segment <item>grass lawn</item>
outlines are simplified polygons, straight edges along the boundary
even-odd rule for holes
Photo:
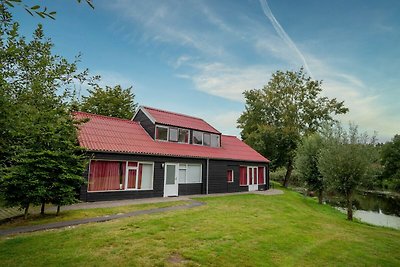
[[[21,226],[44,224],[65,221],[88,218],[131,212],[140,210],[144,210],[156,208],[160,208],[181,205],[189,204],[191,202],[185,201],[176,201],[172,202],[151,203],[147,204],[136,204],[117,207],[85,209],[61,211],[58,217],[55,211],[50,212],[46,212],[44,216],[37,214],[29,215],[28,219],[24,220],[22,216],[0,224],[0,229],[6,229]]]
[[[187,210],[168,212],[123,219],[102,223],[84,225],[68,229],[33,233],[0,238],[0,265],[5,266],[168,266],[183,265],[196,266],[201,265],[224,266],[266,266],[270,265],[291,266],[400,266],[400,231],[353,222],[345,221],[345,215],[328,206],[318,205],[314,200],[286,190],[284,195],[273,196],[255,195],[235,195],[220,197],[201,198],[207,205]]]

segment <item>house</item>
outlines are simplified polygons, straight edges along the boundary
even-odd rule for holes
[[[141,106],[131,120],[122,119],[80,112],[74,112],[75,119],[90,119],[79,127],[79,141],[81,146],[87,149],[91,156],[90,163],[86,173],[87,185],[83,186],[80,193],[81,201],[97,201],[154,197],[163,197],[196,194],[223,193],[245,191],[265,190],[269,188],[269,160],[261,155],[236,137],[224,135],[202,119],[182,114]]]

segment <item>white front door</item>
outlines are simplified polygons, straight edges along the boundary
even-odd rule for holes
[[[256,167],[248,167],[247,172],[248,170],[248,185],[249,191],[257,191],[258,189],[258,168]]]
[[[164,193],[164,197],[173,196],[178,196],[178,173],[179,167],[178,169],[178,164],[169,163],[165,163],[165,168],[164,166],[165,172]]]

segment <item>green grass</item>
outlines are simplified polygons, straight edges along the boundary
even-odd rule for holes
[[[0,265],[7,266],[166,266],[184,265],[191,266],[209,265],[217,266],[400,266],[400,231],[353,222],[346,221],[345,215],[328,206],[318,205],[314,200],[286,190],[284,195],[271,196],[259,195],[233,195],[221,197],[199,198],[208,205],[190,209],[135,217],[94,224],[83,225],[69,229],[32,233],[0,238]]]
[[[102,208],[85,209],[61,211],[58,217],[55,211],[47,213],[43,216],[39,214],[34,214],[29,216],[27,220],[24,220],[22,216],[16,218],[5,222],[0,225],[0,229],[6,229],[21,226],[44,224],[65,221],[103,216],[131,212],[139,210],[144,210],[156,208],[160,208],[173,206],[189,204],[189,201],[176,201],[172,202],[167,202],[144,204],[138,204],[122,206],[118,207]]]

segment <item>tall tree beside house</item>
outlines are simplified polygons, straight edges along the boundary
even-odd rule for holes
[[[382,149],[382,163],[384,167],[383,173],[383,177],[388,188],[395,191],[400,192],[400,135],[395,135],[392,140],[384,145]]]
[[[25,38],[19,35],[19,25],[9,20],[0,22],[0,78],[2,111],[7,112],[7,118],[0,120],[1,125],[5,127],[0,138],[2,149],[0,161],[1,170],[0,189],[8,206],[17,205],[24,209],[27,216],[29,204],[44,204],[50,202],[57,204],[64,204],[71,203],[76,200],[72,197],[83,181],[82,175],[85,162],[81,149],[78,145],[76,123],[70,116],[66,102],[73,89],[73,82],[75,78],[80,77],[75,62],[69,63],[65,58],[52,54],[53,44],[44,37],[42,26],[38,26],[31,41],[27,42]]]
[[[317,192],[318,196],[318,200],[320,204],[322,204],[323,198],[323,193],[326,186],[322,175],[319,170],[318,165],[318,160],[319,154],[323,146],[323,139],[317,132],[308,136],[303,137],[301,142],[296,150],[295,165],[300,177],[305,184],[308,190]]]
[[[246,90],[244,94],[246,101],[245,110],[238,119],[238,126],[241,130],[241,136],[244,141],[265,156],[272,160],[272,168],[285,167],[286,173],[282,185],[287,186],[294,164],[295,149],[302,136],[315,132],[321,128],[324,123],[334,121],[333,116],[337,114],[343,114],[349,111],[342,102],[321,96],[322,86],[322,82],[312,79],[305,74],[303,68],[298,71],[278,71],[273,74],[269,82],[261,89]]]
[[[126,119],[131,119],[133,116],[137,105],[134,101],[135,96],[133,92],[131,87],[124,89],[119,85],[113,87],[107,86],[103,88],[96,84],[93,89],[89,89],[89,96],[82,96],[82,102],[80,108],[81,111],[102,115],[116,117]]]
[[[323,176],[329,190],[333,190],[345,198],[347,207],[347,216],[348,220],[353,220],[353,196],[355,191],[359,186],[367,173],[372,164],[369,157],[370,151],[373,147],[374,138],[369,139],[366,134],[360,134],[356,126],[350,124],[349,131],[344,130],[339,124],[335,127],[333,127],[329,135],[324,141],[324,146],[321,150],[318,160],[318,168]]]

